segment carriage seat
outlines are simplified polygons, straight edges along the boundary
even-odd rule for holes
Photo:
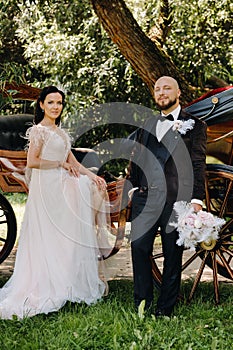
[[[19,114],[17,115],[0,116],[0,149],[2,150],[23,151],[27,141],[23,136],[25,135],[27,129],[32,125],[34,116],[30,114],[25,114],[21,115]]]
[[[212,164],[208,163],[207,166],[207,171],[220,171],[228,173],[233,174],[233,167],[232,165],[220,164]]]

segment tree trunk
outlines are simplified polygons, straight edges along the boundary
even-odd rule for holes
[[[166,53],[158,44],[149,39],[139,26],[129,10],[126,6],[124,0],[91,0],[95,12],[98,17],[100,22],[112,40],[118,47],[123,56],[127,59],[137,73],[147,85],[152,96],[153,96],[153,87],[155,82],[160,76],[167,75],[174,77],[178,82],[182,91],[181,102],[185,104],[191,101],[196,97],[194,89],[187,82],[174,64],[170,57]]]

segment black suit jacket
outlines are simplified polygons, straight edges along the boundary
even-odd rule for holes
[[[181,135],[178,131],[169,130],[159,143],[156,134],[156,126],[158,121],[161,117],[158,115],[147,120],[142,128],[137,130],[135,134],[135,148],[134,146],[128,178],[134,187],[138,187],[142,186],[155,187],[162,191],[164,188],[164,176],[166,180],[166,188],[167,192],[166,197],[167,202],[172,203],[179,200],[184,200],[188,201],[192,198],[203,200],[205,195],[205,178],[206,156],[206,124],[197,118],[181,110],[178,120],[184,120],[193,119],[195,123],[192,130],[187,131],[185,135]]]

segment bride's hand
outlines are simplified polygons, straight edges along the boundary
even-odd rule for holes
[[[97,185],[99,189],[104,190],[106,190],[107,185],[104,179],[101,177],[94,174],[92,175],[94,176],[90,176],[91,180]]]
[[[70,175],[77,177],[81,176],[80,175],[79,168],[73,164],[66,162],[65,161],[62,165],[63,168],[68,171]]]

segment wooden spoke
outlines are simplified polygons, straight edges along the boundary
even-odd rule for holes
[[[216,304],[220,303],[219,302],[219,289],[218,274],[217,276],[218,272],[216,257],[216,253],[214,252],[210,252],[212,260],[213,274],[213,282],[214,286],[215,300]]]
[[[207,256],[210,254],[208,253],[210,252],[206,251],[202,260],[200,267],[194,280],[194,282],[190,293],[188,299],[188,301],[191,301],[192,298],[200,281],[201,277],[203,273],[206,262]]]
[[[188,270],[192,263],[198,266],[196,275],[192,283],[191,290],[188,297],[188,301],[191,301],[195,293],[200,282],[206,267],[211,268],[213,277],[214,295],[215,302],[219,303],[220,299],[219,290],[219,276],[223,277],[227,279],[233,280],[233,166],[217,165],[207,169],[205,185],[206,189],[205,208],[203,209],[210,212],[214,215],[225,219],[226,221],[219,234],[219,238],[210,245],[204,243],[204,242],[198,245],[192,255],[184,254],[184,259],[182,267],[182,273]],[[162,279],[162,261],[163,254],[159,252],[152,256],[153,264],[152,262],[153,276],[156,281],[156,286],[160,286]]]
[[[182,265],[182,271],[184,271],[199,255],[200,257],[201,250],[196,252]]]
[[[223,254],[222,255],[220,250],[217,250],[216,252],[221,260],[223,264],[223,265],[226,269],[229,274],[230,278],[233,279],[233,273],[232,269],[229,264],[229,263],[225,258]]]

